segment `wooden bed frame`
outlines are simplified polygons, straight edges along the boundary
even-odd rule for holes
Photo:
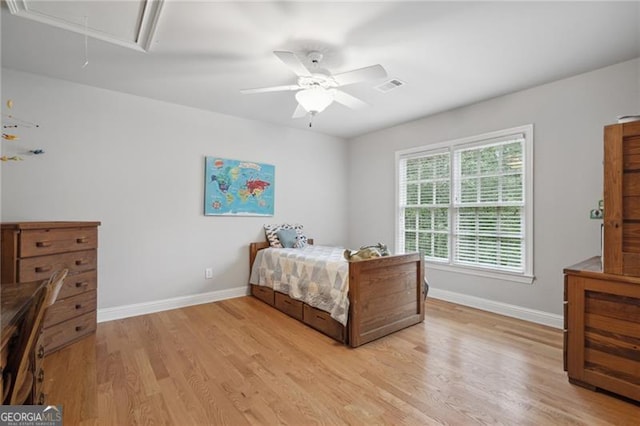
[[[406,254],[382,257],[349,263],[349,291],[348,295],[350,304],[348,322],[346,327],[332,318],[328,313],[312,307],[287,295],[263,286],[251,285],[251,294],[266,303],[341,342],[352,347],[356,347],[404,328],[424,321],[424,300],[426,293],[424,279],[424,267],[423,260],[419,253]],[[270,247],[269,242],[254,242],[249,245],[250,255],[250,273],[258,250]],[[309,244],[313,244],[313,240],[309,238]]]

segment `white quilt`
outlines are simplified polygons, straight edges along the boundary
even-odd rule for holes
[[[346,326],[349,310],[348,287],[348,277],[349,269],[347,261],[343,257],[344,248],[311,245],[301,249],[289,248],[269,248],[258,251],[250,276],[250,284],[266,286],[282,293],[288,294],[291,298],[302,301],[313,307],[330,313],[331,317]]]

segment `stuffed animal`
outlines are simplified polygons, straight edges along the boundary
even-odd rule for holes
[[[345,249],[344,256],[347,261],[356,261],[369,259],[377,257],[385,256],[389,256],[389,251],[386,245],[381,243],[377,243],[376,245],[361,246],[359,250],[356,251],[346,250]]]
[[[381,256],[380,252],[377,248],[373,247],[369,247],[363,249],[352,252],[351,250],[347,249],[344,252],[344,256],[347,261],[356,261],[365,260]]]
[[[379,242],[375,245],[363,246],[360,247],[360,251],[361,250],[369,248],[374,248],[378,250],[381,256],[387,256],[391,255],[386,245]]]

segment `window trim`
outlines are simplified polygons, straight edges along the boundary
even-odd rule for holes
[[[520,126],[452,140],[435,143],[398,151],[395,152],[395,220],[394,224],[395,234],[394,248],[397,253],[401,242],[400,217],[400,160],[407,157],[412,157],[446,151],[450,151],[452,159],[456,149],[487,144],[494,140],[516,134],[522,134],[525,140],[523,153],[525,170],[524,174],[525,182],[524,186],[525,254],[525,269],[523,273],[496,270],[488,267],[478,266],[470,266],[453,263],[453,247],[449,247],[450,253],[448,262],[430,260],[424,259],[430,268],[522,283],[531,284],[535,278],[534,273],[534,241],[533,206],[534,202],[533,181],[533,148],[534,140],[533,123]],[[450,199],[449,214],[453,216],[454,202],[452,193]],[[453,182],[453,167],[450,168],[451,177],[449,181]],[[450,242],[453,230],[449,230]],[[453,166],[453,159],[450,164]]]

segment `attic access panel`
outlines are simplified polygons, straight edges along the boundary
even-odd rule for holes
[[[6,0],[10,12],[14,15],[88,36],[121,46],[141,51],[148,51],[164,0],[112,1],[82,1],[78,2],[56,1]]]

